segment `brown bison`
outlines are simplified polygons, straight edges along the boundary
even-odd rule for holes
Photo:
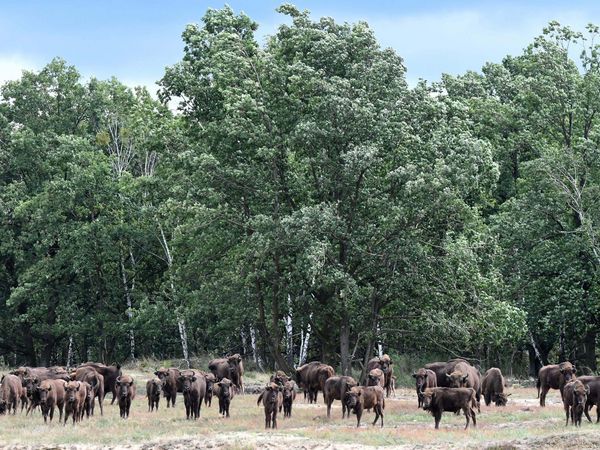
[[[391,358],[385,353],[382,357],[375,357],[370,360],[367,365],[367,371],[370,372],[374,369],[379,369],[383,372],[384,376],[384,382],[383,386],[386,391],[386,396],[389,398],[392,388],[393,364]]]
[[[288,377],[286,373],[280,370],[278,370],[275,374],[270,376],[270,381],[283,386],[286,382],[291,381],[292,381],[292,377]]]
[[[198,419],[200,415],[202,403],[206,393],[206,379],[204,373],[194,370],[189,369],[181,372],[179,380],[183,388],[183,393],[187,419]]]
[[[204,398],[204,404],[210,407],[212,403],[213,391],[214,386],[217,381],[215,376],[211,373],[206,373],[205,375],[206,387],[206,392]]]
[[[10,413],[12,411],[13,415],[16,414],[17,405],[22,396],[23,387],[22,386],[21,381],[18,376],[11,374],[4,375],[0,381],[0,414]]]
[[[596,406],[597,418],[597,423],[600,422],[600,376],[581,376],[576,379],[580,381],[589,388],[589,392],[587,398],[587,400],[584,412],[588,420],[588,421],[592,422],[589,412],[592,407]]]
[[[374,426],[380,417],[381,419],[381,427],[383,427],[383,422],[385,403],[383,387],[378,386],[371,386],[367,387],[357,386],[350,389],[345,395],[344,402],[348,411],[352,411],[357,417],[357,427],[359,427],[361,419],[364,409],[374,409],[375,417],[373,424]]]
[[[375,368],[370,371],[367,376],[366,382],[366,386],[381,386],[383,389],[385,386],[385,376],[382,370],[378,368]]]
[[[220,358],[210,361],[208,367],[210,371],[214,374],[218,381],[224,378],[230,379],[238,391],[239,392],[243,393],[244,388],[243,383],[243,378],[244,370],[242,357],[238,353],[224,358]]]
[[[70,415],[72,416],[73,425],[81,420],[87,393],[86,387],[82,382],[76,381],[65,382],[63,383],[65,394],[65,404],[64,423],[65,425]]]
[[[461,387],[466,388],[474,388],[476,397],[478,404],[478,411],[481,394],[481,383],[479,371],[468,363],[464,361],[459,361],[454,367],[452,372],[446,374],[447,382],[447,387],[453,388],[457,388]]]
[[[301,388],[308,394],[309,403],[316,402],[318,393],[319,390],[323,391],[326,380],[335,374],[334,369],[330,366],[317,361],[308,363],[296,369],[296,381]]]
[[[33,411],[36,407],[40,405],[40,400],[39,393],[38,389],[42,380],[41,380],[36,376],[26,376],[21,380],[22,388],[25,390],[29,403],[26,413],[26,415]]]
[[[352,388],[358,386],[358,384],[355,379],[349,376],[334,376],[327,379],[324,386],[323,394],[325,402],[327,406],[327,417],[330,417],[331,406],[334,400],[340,400],[342,404],[343,419],[346,415],[346,405],[344,401],[346,393]],[[350,413],[348,410],[348,417]]]
[[[262,393],[259,396],[257,400],[257,405],[263,404],[265,415],[265,428],[277,428],[277,414],[279,409],[281,409],[283,403],[282,386],[275,383],[271,382],[266,387]]]
[[[101,415],[103,415],[103,401],[105,393],[104,384],[104,377],[93,368],[94,367],[80,367],[70,374],[71,380],[76,381],[86,382],[90,384],[92,393],[92,401],[87,404],[86,412],[89,416],[94,414],[95,404],[95,400],[97,397]]]
[[[470,418],[473,420],[473,426],[476,426],[476,415],[475,408],[479,406],[475,396],[476,394],[475,390],[471,388],[458,388],[438,387],[436,388],[429,388],[424,391],[423,396],[423,409],[430,412],[434,416],[435,424],[435,428],[439,430],[439,424],[444,411],[455,412],[462,410],[466,418],[466,423],[465,430],[469,427]]]
[[[282,401],[283,405],[284,417],[291,417],[293,402],[296,396],[295,383],[292,381],[287,381],[283,386],[282,394],[283,398]]]
[[[234,394],[233,391],[233,384],[228,378],[223,378],[222,380],[214,384],[213,387],[214,395],[216,395],[218,399],[219,405],[219,413],[226,417],[230,417],[229,411],[231,400]]]
[[[486,372],[483,377],[481,385],[483,395],[486,406],[489,406],[492,401],[494,402],[496,406],[506,406],[508,398],[511,394],[504,394],[505,381],[500,369],[496,368],[489,368]]]
[[[148,403],[148,411],[151,412],[156,408],[158,412],[159,403],[164,384],[158,377],[152,379],[147,381],[146,386],[146,391]]]
[[[177,382],[180,376],[180,370],[176,368],[167,368],[161,367],[153,374],[163,382],[163,394],[166,399],[167,403],[167,409],[171,406],[175,406],[178,389]]]
[[[59,422],[62,421],[63,410],[65,401],[65,381],[61,380],[43,380],[38,388],[40,407],[46,424],[48,417],[52,422],[54,412],[56,406],[59,410]]]
[[[579,380],[576,379],[564,385],[563,392],[563,401],[566,418],[566,422],[565,427],[569,422],[569,417],[571,417],[572,425],[581,426],[582,416],[584,412],[587,401],[587,397],[590,391],[590,387],[585,385]]]
[[[431,370],[436,374],[436,381],[438,387],[449,387],[449,381],[446,375],[453,372],[455,367],[459,362],[463,362],[468,363],[465,359],[460,358],[456,358],[445,362],[437,362],[425,364],[423,368]]]
[[[561,396],[561,400],[563,397],[563,387],[571,380],[576,378],[576,367],[567,361],[556,365],[548,365],[541,368],[538,374],[537,384],[538,396],[540,400],[540,406],[544,407],[546,395],[550,389],[559,389]]]
[[[79,368],[88,366],[89,367],[93,367],[98,373],[104,377],[104,395],[109,392],[112,392],[113,396],[111,403],[112,406],[117,398],[117,379],[122,375],[121,366],[119,365],[109,366],[99,363],[91,362],[87,362],[80,365]]]
[[[115,380],[116,386],[116,394],[118,398],[118,402],[120,411],[120,417],[124,419],[128,418],[132,401],[135,399],[136,393],[136,388],[134,380],[131,376],[127,375],[121,375]]]
[[[437,378],[435,373],[431,369],[420,368],[415,372],[411,375],[415,378],[416,386],[416,391],[418,399],[418,408],[420,408],[423,403],[422,396],[425,389],[430,388],[437,387]]]
[[[54,366],[49,368],[43,367],[37,367],[33,368],[29,367],[20,367],[9,373],[16,376],[23,380],[28,377],[38,379],[40,382],[47,379],[59,379],[69,381],[69,374],[64,367]]]

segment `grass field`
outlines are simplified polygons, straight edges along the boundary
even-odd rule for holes
[[[546,408],[540,408],[537,403],[535,388],[508,388],[512,395],[506,408],[482,406],[476,429],[463,430],[465,417],[444,413],[439,431],[434,430],[433,418],[422,410],[417,409],[414,390],[398,389],[395,397],[386,401],[384,428],[372,427],[373,413],[364,413],[362,426],[357,430],[355,416],[342,420],[340,403],[335,401],[331,420],[326,419],[326,408],[320,395],[317,405],[305,404],[301,394],[296,398],[291,419],[284,419],[282,413],[278,418],[279,426],[277,430],[264,431],[264,415],[262,409],[256,406],[257,395],[247,394],[233,398],[230,419],[219,418],[217,400],[210,409],[203,406],[199,421],[186,421],[183,397],[179,394],[175,408],[167,409],[162,398],[159,412],[148,413],[145,395],[145,382],[151,375],[138,372],[127,372],[133,375],[138,386],[138,395],[133,404],[129,420],[120,420],[118,406],[106,401],[104,417],[98,415],[75,426],[58,424],[57,415],[54,423],[45,426],[39,410],[31,418],[21,414],[0,417],[0,447],[21,448],[94,448],[120,448],[124,447],[145,449],[190,448],[301,448],[310,449],[341,448],[354,449],[372,446],[392,446],[396,448],[445,448],[452,447],[475,448],[597,448],[600,443],[600,425],[585,422],[581,429],[564,426],[564,414],[558,392],[553,390],[549,395]],[[248,383],[263,383],[268,378],[263,375],[251,374],[247,378]]]

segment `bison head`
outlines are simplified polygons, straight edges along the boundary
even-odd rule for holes
[[[357,406],[361,401],[362,393],[362,389],[359,387],[354,387],[347,391],[343,400],[347,408],[354,411]]]
[[[279,393],[283,389],[282,386],[278,385],[274,383],[270,383],[265,389],[264,396],[266,404],[276,405],[278,401]]]
[[[576,385],[573,390],[573,407],[579,407],[583,408],[587,400],[587,396],[589,395],[590,389],[588,385],[583,385],[583,383],[575,381]]]
[[[412,376],[415,378],[417,391],[421,392],[422,391],[423,391],[427,383],[427,379],[428,375],[427,371],[423,369],[419,369],[418,371],[413,373]]]
[[[493,400],[497,407],[498,406],[506,406],[507,402],[508,402],[508,398],[511,394],[498,393],[494,396]]]
[[[383,356],[379,358],[379,366],[385,375],[386,374],[388,373],[392,364],[391,358],[386,354],[383,355]]]
[[[37,377],[33,376],[29,377],[26,377],[22,379],[22,386],[26,388],[28,397],[29,396],[30,398],[39,386],[41,381]]]
[[[456,388],[463,387],[465,386],[468,378],[468,374],[464,374],[460,371],[456,371],[449,374],[447,372],[446,376],[448,381],[448,387]]]
[[[166,379],[169,375],[169,373],[168,369],[161,367],[156,372],[155,370],[154,375],[160,379],[161,381]]]
[[[128,376],[123,377],[121,376],[116,379],[116,384],[119,397],[123,398],[127,398],[129,396],[130,388],[134,383],[134,379]]]
[[[81,387],[81,382],[76,381],[66,382],[65,380],[64,384],[65,394],[65,401],[69,403],[73,403],[76,401],[77,395]]]
[[[286,382],[283,386],[283,398],[286,399],[293,399],[294,392],[294,388],[292,384],[290,382]]]
[[[576,371],[576,367],[569,362],[564,362],[559,364],[559,368],[560,372],[564,378],[565,382],[566,383],[574,379],[575,377]]]
[[[435,399],[435,391],[432,389],[427,388],[429,389],[425,389],[422,393],[423,409],[426,410],[430,410],[432,407],[433,403]]]
[[[44,405],[46,404],[51,391],[52,391],[52,385],[48,384],[41,384],[37,389],[38,394],[40,403]]]
[[[231,389],[232,383],[229,379],[225,378],[224,378],[219,382],[215,384],[219,386],[219,397],[222,398],[230,398],[231,396]]]
[[[184,374],[180,376],[179,380],[182,386],[183,390],[184,393],[188,392],[191,390],[192,384],[196,382],[197,378],[194,374]]]

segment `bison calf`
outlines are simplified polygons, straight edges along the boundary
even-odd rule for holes
[[[415,379],[416,385],[416,389],[418,400],[418,408],[422,407],[423,403],[423,392],[428,388],[432,388],[437,387],[437,378],[435,372],[429,369],[421,368],[412,374]]]
[[[230,417],[229,411],[230,403],[233,396],[233,383],[228,378],[223,378],[220,382],[213,384],[213,390],[218,399],[219,403],[219,413],[226,417]]]
[[[148,404],[148,411],[150,412],[154,411],[154,407],[158,411],[159,402],[163,388],[163,382],[158,378],[153,378],[155,379],[148,380],[146,384],[146,389]]]
[[[283,403],[282,386],[272,382],[265,389],[258,397],[257,404],[258,405],[262,402],[264,407],[265,417],[265,428],[277,428],[277,414]]]
[[[125,419],[128,418],[130,411],[131,403],[135,398],[136,392],[136,388],[134,383],[134,379],[128,375],[123,375],[118,377],[115,381],[119,407],[120,411],[120,417]]]
[[[476,391],[472,388],[454,388],[438,387],[436,388],[429,388],[424,391],[423,396],[423,409],[430,412],[434,416],[435,422],[435,428],[438,429],[441,418],[444,411],[455,412],[463,410],[466,418],[466,424],[465,429],[469,427],[470,417],[473,421],[473,425],[476,426],[476,415],[475,410],[478,404],[476,397]]]
[[[54,413],[55,407],[58,407],[60,415],[59,418],[59,423],[62,419],[65,397],[64,380],[52,380],[48,379],[41,382],[38,389],[40,405],[44,419],[45,424],[48,418],[52,421]]]
[[[204,398],[204,404],[210,407],[212,403],[213,391],[214,386],[217,381],[215,376],[211,373],[207,373],[206,375],[205,373],[206,390]]]
[[[63,383],[65,394],[65,403],[64,424],[66,424],[70,414],[72,417],[73,424],[80,421],[81,419],[87,393],[86,386],[81,382],[77,381],[65,382]]]
[[[373,424],[374,426],[381,416],[381,427],[383,427],[383,411],[385,407],[384,392],[382,386],[370,386],[368,387],[352,387],[346,394],[344,400],[348,411],[353,411],[357,417],[357,427],[359,427],[362,415],[364,409],[369,409],[373,408],[375,412],[375,418]]]
[[[295,400],[296,395],[295,386],[293,381],[287,381],[283,386],[282,394],[283,398],[283,405],[284,417],[291,417],[293,401]]]
[[[576,426],[581,426],[582,416],[584,412],[587,400],[587,397],[590,391],[589,386],[585,385],[579,380],[575,380],[565,384],[563,391],[563,401],[566,418],[566,427],[568,424],[570,415],[572,424]]]
[[[486,406],[489,406],[492,401],[498,406],[506,406],[508,398],[511,394],[504,394],[504,389],[505,381],[500,369],[496,368],[489,368],[484,375],[482,382],[482,391]]]

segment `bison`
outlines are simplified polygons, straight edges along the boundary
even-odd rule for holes
[[[224,378],[230,379],[238,391],[239,392],[243,393],[244,388],[243,383],[243,376],[244,370],[242,357],[238,353],[224,358],[213,359],[213,360],[209,362],[208,369],[214,374],[218,381]]]
[[[481,385],[482,385],[482,392],[486,406],[489,406],[492,401],[494,402],[496,406],[506,406],[508,398],[511,394],[504,394],[505,381],[500,369],[496,368],[491,368],[486,371],[483,377]]]
[[[283,403],[282,386],[275,383],[271,382],[266,387],[262,393],[259,396],[257,400],[257,406],[262,402],[264,407],[265,417],[265,428],[277,428],[277,414],[279,409],[281,409]]]
[[[233,396],[233,383],[228,378],[223,378],[222,380],[214,384],[213,387],[214,394],[217,396],[219,403],[219,413],[226,417],[230,417],[229,411],[230,403]]]
[[[563,392],[563,401],[566,418],[566,427],[568,424],[570,415],[572,424],[576,426],[581,426],[582,416],[584,412],[587,401],[587,397],[590,391],[590,387],[585,385],[579,380],[576,379],[564,385]]]
[[[72,417],[73,425],[81,420],[83,410],[87,393],[85,385],[82,382],[76,381],[65,382],[63,383],[65,394],[65,403],[64,424],[66,424],[70,414]]]
[[[283,386],[282,394],[283,398],[283,405],[284,417],[291,417],[293,401],[295,400],[296,394],[295,385],[293,381],[287,381]]]
[[[536,385],[540,402],[540,406],[544,407],[546,395],[550,389],[559,389],[562,400],[564,385],[576,377],[576,367],[567,361],[556,365],[548,365],[541,368],[538,373],[538,377]]]
[[[479,411],[479,405],[481,394],[481,383],[479,371],[468,363],[464,361],[459,361],[454,367],[453,372],[446,374],[447,382],[447,387],[456,388],[462,387],[469,388],[473,388],[475,391]]]
[[[327,417],[330,417],[331,406],[334,400],[340,400],[342,404],[343,419],[346,415],[346,404],[344,403],[345,395],[351,388],[358,386],[358,384],[355,379],[349,376],[334,376],[327,379],[324,386],[323,394],[325,402],[327,406]],[[348,415],[349,417],[349,410]]]
[[[436,374],[436,382],[438,387],[449,387],[449,381],[446,375],[453,372],[455,367],[458,363],[462,362],[469,363],[464,359],[460,358],[456,358],[451,360],[447,362],[437,362],[426,364],[423,368],[431,370]]]
[[[366,381],[366,386],[380,386],[385,389],[385,376],[382,370],[377,368],[371,370],[368,374]]]
[[[180,370],[176,368],[167,368],[162,367],[153,373],[158,378],[163,382],[163,393],[167,403],[167,408],[175,406],[178,389],[178,380],[180,376]]]
[[[393,364],[391,358],[385,353],[382,357],[375,357],[370,360],[367,364],[367,371],[370,372],[374,369],[379,369],[383,372],[384,376],[384,381],[383,386],[386,391],[386,396],[389,397],[392,390]]]
[[[198,419],[200,415],[202,403],[206,393],[206,379],[204,373],[194,370],[189,369],[181,372],[179,380],[183,388],[183,393],[187,419]]]
[[[282,386],[287,382],[292,380],[292,378],[288,377],[286,373],[280,370],[278,370],[275,374],[270,377],[270,382],[273,382]]]
[[[210,407],[212,403],[213,392],[213,388],[215,384],[217,381],[215,376],[211,373],[206,373],[205,375],[206,387],[206,392],[204,398],[204,404]]]
[[[151,412],[156,408],[158,412],[158,408],[161,394],[163,390],[164,382],[157,377],[147,381],[146,386],[146,391],[148,403],[148,411]]]
[[[600,422],[600,376],[583,376],[576,379],[580,381],[589,388],[589,392],[587,398],[587,400],[584,412],[588,420],[588,421],[592,422],[589,412],[593,406],[596,406],[597,418],[597,423]]]
[[[65,385],[63,380],[43,380],[38,388],[39,399],[40,405],[44,419],[45,424],[48,418],[52,421],[54,412],[56,406],[59,410],[59,422],[62,422],[63,411],[65,400]]]
[[[71,373],[71,380],[85,382],[89,383],[93,394],[92,399],[88,404],[89,408],[85,408],[88,415],[94,415],[95,401],[97,397],[101,415],[103,415],[103,401],[105,393],[104,384],[104,377],[92,367],[86,366],[88,367],[80,367]]]
[[[415,372],[411,375],[415,378],[416,385],[416,389],[418,400],[418,409],[422,406],[423,402],[422,398],[423,392],[426,388],[430,388],[437,387],[437,378],[435,373],[431,369],[420,368]]]
[[[108,392],[112,392],[113,396],[111,401],[111,405],[113,405],[118,396],[116,391],[117,389],[117,379],[122,375],[121,366],[119,365],[109,366],[99,363],[89,362],[80,365],[79,368],[86,367],[93,367],[98,373],[104,377],[104,397]]]
[[[345,395],[344,402],[348,411],[352,411],[357,417],[357,427],[359,427],[362,415],[364,409],[369,409],[373,408],[375,412],[375,418],[373,424],[374,426],[379,418],[381,418],[381,428],[384,425],[383,420],[384,415],[383,411],[385,407],[384,391],[381,386],[371,386],[367,387],[357,386],[351,388]]]
[[[11,374],[4,375],[0,381],[0,414],[10,413],[12,411],[13,415],[16,414],[17,406],[19,400],[22,396],[22,386],[21,381],[18,376]]]
[[[309,403],[316,402],[318,393],[319,390],[323,391],[326,380],[335,374],[334,369],[330,366],[317,361],[308,363],[296,369],[296,381],[300,387],[304,390],[305,394],[308,393]]]
[[[423,396],[423,409],[430,412],[434,416],[435,424],[435,428],[439,430],[439,424],[444,411],[455,412],[463,411],[466,418],[466,423],[465,430],[469,427],[470,418],[473,422],[473,426],[476,426],[476,415],[475,408],[479,406],[476,397],[476,391],[472,388],[458,388],[438,387],[436,388],[429,388],[424,391]]]
[[[115,380],[116,386],[116,394],[118,398],[118,402],[120,411],[120,417],[124,419],[128,418],[130,411],[131,403],[135,398],[136,392],[136,388],[134,380],[131,376],[127,375],[121,375]]]

